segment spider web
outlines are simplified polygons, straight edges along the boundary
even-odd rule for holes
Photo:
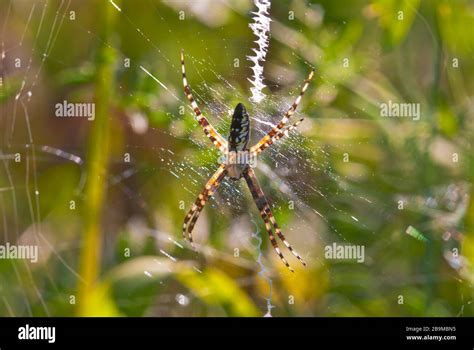
[[[3,302],[2,315],[55,316],[68,309],[51,310],[49,304],[56,298],[69,299],[81,277],[76,269],[81,242],[77,240],[62,240],[60,232],[52,232],[42,212],[44,194],[40,190],[39,178],[54,167],[67,165],[75,175],[74,195],[71,199],[78,203],[83,202],[86,173],[85,143],[78,138],[71,140],[44,132],[51,123],[59,130],[58,121],[44,118],[38,113],[48,96],[49,83],[46,79],[45,69],[66,71],[71,68],[63,60],[62,53],[55,45],[72,33],[97,45],[101,41],[90,23],[81,19],[83,7],[71,0],[53,1],[8,1],[2,10],[1,71],[3,141],[0,155],[2,162],[0,190],[3,242],[27,242],[38,245],[42,266],[38,267],[26,261],[7,261],[11,270],[10,285],[0,287]],[[193,254],[174,227],[155,224],[171,220],[164,211],[155,222],[156,208],[149,201],[143,181],[151,177],[164,176],[171,178],[187,192],[183,216],[216,168],[216,155],[196,123],[188,125],[182,133],[182,122],[193,117],[181,91],[179,54],[144,29],[133,15],[133,5],[109,2],[118,13],[118,20],[126,33],[149,53],[133,64],[140,69],[142,81],[148,79],[161,94],[154,107],[166,116],[169,128],[152,126],[147,115],[138,108],[125,111],[126,127],[136,136],[125,140],[124,150],[134,156],[130,164],[113,158],[107,182],[108,191],[117,191],[130,202],[119,220],[142,240],[147,236],[156,239],[159,255],[173,263],[195,259],[194,269],[199,273],[206,269],[199,253],[208,261],[221,260],[237,267],[253,270],[267,285],[267,293],[251,295],[264,315],[270,316],[275,306],[272,301],[281,272],[276,267],[279,263],[267,245],[263,225],[244,185],[226,180],[213,200],[209,202],[196,226],[195,233],[200,246],[198,254]],[[370,192],[356,187],[351,179],[339,174],[326,146],[304,135],[320,125],[319,116],[297,112],[295,118],[307,117],[301,132],[294,132],[285,140],[265,151],[257,165],[257,176],[277,218],[284,216],[290,203],[292,219],[282,226],[287,238],[311,266],[324,266],[327,262],[321,254],[323,242],[351,243],[355,240],[334,224],[334,217],[358,228],[369,236],[377,236],[377,228],[370,224],[370,215],[384,216],[391,212],[392,204],[375,203]],[[156,2],[150,1],[147,7],[155,20],[168,29],[168,33],[179,46],[186,49],[188,74],[193,92],[201,108],[222,135],[226,136],[235,100],[248,101],[250,86],[243,87],[234,83],[242,69],[222,76],[223,61],[230,68],[234,58],[225,49],[234,45],[241,47],[244,57],[252,52],[253,41],[228,42],[225,36],[211,43],[205,33],[188,28],[186,36],[172,26],[168,17],[183,13],[222,32],[224,28],[212,23],[218,16],[206,13],[201,6],[182,1],[165,1],[168,11],[164,14]],[[293,79],[296,87],[282,79],[268,84],[269,88],[264,101],[249,108],[253,126],[252,140],[256,141],[278,122],[299,92],[304,76]],[[448,188],[440,188],[436,196],[426,198],[417,196],[400,197],[407,203],[418,205],[417,211],[425,211],[427,201],[434,208],[447,208],[448,214],[463,209],[468,188],[463,184],[454,184]],[[184,288],[176,290],[169,281],[161,282],[169,285],[150,308],[152,314],[193,315],[190,306],[197,297]],[[213,247],[209,234],[212,218],[235,217],[222,223],[229,227],[224,249]],[[145,134],[157,139],[188,141],[195,153],[180,152],[174,148],[141,140]],[[366,258],[370,260],[388,250],[398,240],[383,237],[367,248]],[[223,13],[244,17],[254,7],[251,3],[241,6],[222,1],[215,6]],[[456,234],[448,224],[444,238],[447,261],[456,269],[458,261],[449,255]],[[119,63],[130,57],[118,43],[111,41],[106,44],[113,49]],[[308,72],[314,62],[309,62],[302,51],[293,50],[290,59],[304,62]],[[472,301],[468,295],[460,294],[460,316],[467,312]],[[430,276],[422,275],[402,283],[413,285],[426,283]],[[302,110],[311,110],[315,103],[309,94],[303,98]],[[340,142],[333,147],[342,151],[352,149],[352,141]],[[261,282],[236,279],[238,285],[246,289]],[[138,93],[119,84],[128,98],[139,98]],[[336,89],[329,77],[317,70],[317,77]],[[186,48],[196,43],[200,45],[199,56]],[[142,270],[146,278],[154,278],[151,266]],[[152,160],[139,156],[141,152],[155,154]],[[76,20],[69,20],[71,10],[76,10]],[[214,54],[219,50],[222,61],[217,63]],[[21,58],[21,67],[15,68],[15,58]],[[273,17],[280,34],[282,23]],[[289,27],[282,30],[294,34],[297,30]],[[238,259],[232,254],[236,247],[240,252]],[[396,284],[393,278],[379,283]],[[338,284],[340,280],[331,276],[331,283]],[[279,35],[275,34],[275,40],[285,44]],[[312,204],[316,199],[324,210]],[[186,114],[176,112],[182,105]],[[71,227],[79,232],[76,221]]]

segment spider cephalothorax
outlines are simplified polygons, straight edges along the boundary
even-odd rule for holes
[[[248,144],[250,136],[250,123],[248,114],[243,104],[242,103],[238,103],[234,111],[232,118],[229,137],[228,139],[229,149],[225,158],[226,170],[229,177],[234,180],[240,179],[248,166],[250,166],[250,153],[248,148]]]
[[[263,220],[272,245],[278,255],[288,268],[293,271],[281,252],[276,241],[275,234],[302,264],[306,265],[299,255],[286,240],[277,223],[272,213],[269,205],[253,171],[254,161],[257,155],[294,129],[303,119],[289,126],[286,125],[298,106],[315,72],[311,71],[301,90],[299,95],[278,124],[274,127],[252,147],[248,147],[250,136],[250,122],[248,114],[242,103],[237,104],[232,119],[229,137],[226,141],[216,130],[202,113],[194,99],[186,77],[183,50],[181,56],[182,72],[184,91],[205,134],[222,153],[223,159],[218,169],[207,183],[190,210],[185,217],[183,227],[183,235],[186,239],[186,233],[191,244],[193,244],[192,231],[199,216],[206,203],[216,191],[225,176],[235,180],[244,177]]]

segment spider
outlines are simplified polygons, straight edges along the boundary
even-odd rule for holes
[[[209,122],[207,118],[203,115],[194,98],[186,77],[184,57],[184,51],[181,49],[181,61],[184,92],[192,107],[196,117],[205,134],[224,156],[225,161],[221,163],[218,169],[209,180],[185,217],[183,227],[183,239],[188,239],[194,249],[192,231],[204,206],[217,190],[223,179],[227,176],[232,180],[237,180],[244,177],[257,207],[263,220],[272,245],[276,253],[290,271],[294,272],[280,250],[274,234],[282,241],[290,252],[306,267],[305,262],[288,242],[279,227],[272,213],[268,202],[258,182],[251,164],[251,159],[255,159],[257,155],[294,129],[304,120],[302,118],[292,125],[286,126],[290,118],[294,113],[314,75],[314,70],[311,71],[303,86],[299,95],[278,124],[273,128],[253,146],[248,147],[250,136],[250,127],[249,116],[243,104],[237,103],[232,118],[229,137],[226,141]]]

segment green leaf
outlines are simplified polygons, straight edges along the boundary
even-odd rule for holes
[[[467,1],[447,1],[445,0],[440,2],[437,9],[438,25],[441,36],[447,47],[451,52],[457,55],[461,55],[467,58],[471,59],[472,53],[474,46],[474,37],[469,29],[472,25],[474,18],[474,10],[472,4]]]
[[[373,8],[379,17],[379,22],[384,31],[383,34],[384,38],[383,42],[386,48],[391,48],[401,43],[408,33],[413,23],[420,1],[418,0],[378,0],[373,4]]]

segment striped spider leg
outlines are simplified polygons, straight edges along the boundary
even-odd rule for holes
[[[263,137],[262,137],[260,141],[250,148],[250,152],[259,152],[258,150],[263,147],[266,143],[272,140],[285,126],[289,120],[296,110],[298,106],[314,75],[314,70],[311,70],[306,80],[303,85],[303,86],[299,95],[278,124],[274,127]]]
[[[195,202],[191,208],[188,212],[185,218],[183,225],[183,236],[186,240],[186,234],[187,232],[189,241],[194,248],[192,236],[192,231],[197,220],[206,203],[213,195],[221,183],[227,172],[226,167],[223,163],[209,180],[202,191],[198,196]]]
[[[205,134],[221,152],[226,153],[228,149],[228,143],[217,131],[209,122],[205,116],[203,115],[194,98],[192,94],[191,89],[187,81],[185,67],[184,56],[184,52],[182,49],[181,54],[182,77],[184,90],[186,96],[192,107],[196,117],[203,130]]]
[[[272,245],[276,253],[292,273],[294,271],[286,260],[278,246],[274,233],[278,236],[292,254],[305,266],[307,265],[304,261],[288,242],[279,227],[272,213],[268,202],[259,184],[252,168],[248,167],[243,174],[253,198],[260,212],[260,214],[263,220]]]

